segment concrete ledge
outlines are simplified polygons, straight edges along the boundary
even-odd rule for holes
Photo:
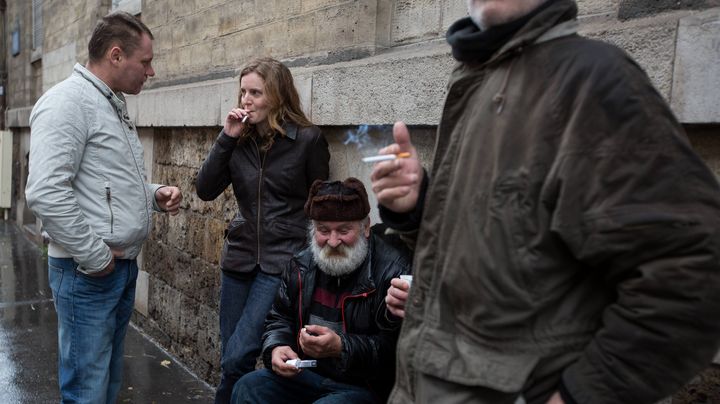
[[[138,126],[142,127],[157,126],[167,127],[190,126],[200,127],[205,126],[221,126],[224,121],[224,117],[228,110],[236,104],[239,85],[237,79],[233,78],[148,90],[143,92],[136,96],[127,96],[128,112]]]
[[[358,60],[321,66],[291,68],[304,109],[317,125],[328,125],[385,124],[400,119],[414,125],[435,125],[439,120],[448,76],[454,63],[444,42],[437,41],[422,44],[396,48],[383,54]],[[129,114],[139,127],[196,127],[221,126],[228,110],[236,105],[239,86],[237,77],[146,90],[136,96],[127,96]]]
[[[671,104],[680,121],[684,123],[720,123],[720,64],[716,61],[720,60],[720,7],[680,19],[677,35],[677,41],[671,99]]]
[[[22,128],[26,128],[30,126],[29,123],[30,114],[33,107],[29,105],[29,107],[16,108],[8,109],[6,112],[6,126],[9,128],[13,128],[17,127]]]

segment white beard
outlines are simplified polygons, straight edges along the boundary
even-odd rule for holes
[[[320,248],[312,237],[310,243],[313,257],[321,271],[328,275],[335,277],[339,277],[353,272],[362,264],[366,257],[368,252],[368,240],[362,234],[353,247],[342,244],[335,249],[326,244],[324,247]]]

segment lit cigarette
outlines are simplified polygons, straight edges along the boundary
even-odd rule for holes
[[[241,121],[243,123],[245,123],[249,117],[249,115],[245,115]]]
[[[362,161],[368,163],[372,163],[376,162],[394,160],[400,158],[406,158],[410,157],[410,152],[402,152],[397,154],[391,154],[379,155],[362,158]]]

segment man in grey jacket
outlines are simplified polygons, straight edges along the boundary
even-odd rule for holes
[[[177,214],[183,196],[178,188],[145,183],[142,147],[134,125],[128,116],[124,94],[138,94],[145,81],[155,73],[152,67],[152,33],[140,20],[127,13],[117,12],[104,17],[96,26],[89,43],[89,61],[85,67],[76,64],[70,77],[46,92],[35,105],[30,118],[31,130],[30,166],[26,192],[27,202],[51,238],[48,250],[49,278],[58,317],[59,383],[63,402],[84,403],[110,403],[116,400],[122,381],[123,341],[133,306],[138,268],[136,258],[151,229],[152,210]]]

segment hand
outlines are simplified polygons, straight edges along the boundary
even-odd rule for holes
[[[245,116],[248,116],[248,111],[244,109],[238,108],[233,108],[228,114],[226,118],[225,124],[222,130],[229,136],[235,138],[239,137],[245,124],[249,122],[246,119],[246,123],[243,123],[242,120]]]
[[[564,400],[561,397],[559,393],[559,392],[556,391],[550,398],[547,402],[546,404],[565,404]]]
[[[410,135],[406,126],[403,122],[396,122],[393,129],[393,135],[395,143],[380,150],[379,154],[395,154],[403,152],[410,152],[410,158],[401,158],[390,161],[376,163],[371,174],[372,189],[376,195],[379,203],[392,211],[399,213],[409,212],[415,208],[418,200],[422,179],[424,174],[415,148],[410,141]]]
[[[178,214],[179,210],[180,204],[183,198],[180,190],[178,187],[170,186],[165,186],[158,189],[155,193],[155,198],[159,207],[173,216]]]
[[[342,343],[339,335],[327,327],[315,325],[308,325],[300,331],[299,340],[300,346],[304,353],[314,358],[341,357]]]
[[[114,271],[115,265],[115,257],[121,257],[125,254],[123,249],[110,248],[112,256],[111,260],[104,269],[98,272],[87,274],[88,276],[93,277],[102,277],[106,276],[110,274]]]
[[[391,285],[387,292],[385,300],[388,311],[397,317],[404,318],[405,314],[405,309],[404,311],[408,296],[410,287],[407,281],[397,278],[393,278],[391,281]]]
[[[288,346],[278,346],[273,349],[271,363],[273,372],[284,377],[292,377],[298,374],[301,370],[292,365],[286,364],[285,362],[290,359],[298,359],[298,355]]]

